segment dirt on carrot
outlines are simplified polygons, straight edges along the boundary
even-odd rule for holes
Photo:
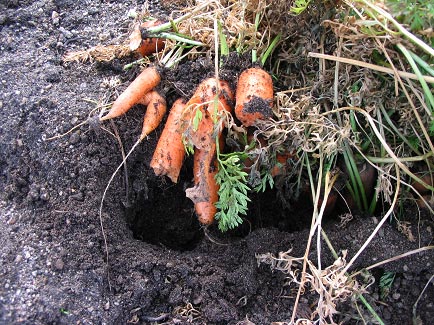
[[[246,127],[254,125],[258,119],[265,119],[272,116],[272,110],[274,94],[271,76],[264,70],[260,68],[251,68],[242,72],[238,81],[236,93],[236,100],[235,115],[242,123]]]
[[[174,183],[177,183],[178,179],[185,155],[185,150],[182,138],[182,134],[180,131],[180,126],[182,122],[181,118],[184,111],[186,103],[183,99],[176,100],[171,109],[164,128],[158,142],[151,160],[150,167],[153,168],[154,172],[157,176],[164,175],[168,176]]]
[[[156,90],[152,90],[143,96],[139,103],[147,106],[146,112],[145,112],[143,125],[141,134],[139,140],[140,141],[142,140],[158,127],[165,115],[167,110],[167,106],[166,101]]]
[[[219,188],[214,177],[217,173],[216,146],[215,141],[211,146],[203,149],[195,149],[194,158],[194,164],[193,169],[195,186],[186,190],[186,196],[194,202],[196,212],[199,222],[203,225],[209,225],[213,223],[217,210],[215,205],[218,200],[218,190]]]
[[[197,148],[202,149],[211,145],[216,140],[216,134],[214,134],[214,125],[217,123],[218,115],[224,110],[228,112],[232,111],[232,107],[233,93],[226,81],[220,80],[213,78],[208,78],[199,85],[194,95],[186,104],[186,113],[185,120],[189,122],[185,130],[186,138]]]
[[[186,109],[189,123],[185,130],[186,138],[194,147],[195,152],[194,161],[194,175],[195,187],[186,190],[186,194],[195,204],[195,210],[200,222],[203,224],[208,225],[212,223],[217,210],[215,204],[218,200],[218,187],[215,178],[217,171],[217,163],[215,158],[216,152],[216,142],[220,137],[222,130],[218,128],[218,123],[219,113],[225,111],[229,112],[232,110],[231,103],[233,99],[233,93],[226,81],[218,80],[214,78],[209,78],[201,82],[193,96],[186,105]]]

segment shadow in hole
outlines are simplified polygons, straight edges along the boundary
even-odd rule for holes
[[[146,194],[139,194],[135,201],[130,207],[126,209],[126,219],[128,224],[132,230],[134,238],[141,240],[148,243],[165,246],[171,249],[182,251],[194,249],[203,237],[203,233],[195,215],[192,202],[186,198],[183,183],[173,184],[168,183],[164,185],[159,182],[148,183],[148,190]]]

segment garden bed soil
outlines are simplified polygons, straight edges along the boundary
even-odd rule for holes
[[[2,118],[0,132],[0,185],[2,196],[0,214],[0,324],[94,324],[157,323],[234,324],[248,320],[258,325],[290,320],[294,301],[294,287],[285,286],[285,275],[257,262],[256,255],[291,250],[291,255],[299,257],[304,254],[312,210],[307,201],[288,209],[280,204],[275,191],[252,195],[247,221],[237,230],[222,235],[214,225],[205,231],[196,220],[192,202],[185,197],[185,189],[192,184],[191,157],[186,162],[177,185],[154,175],[149,164],[161,127],[140,145],[128,161],[128,194],[123,171],[119,173],[107,193],[102,216],[107,245],[107,252],[98,214],[101,197],[110,176],[122,159],[117,139],[98,125],[88,124],[59,139],[44,141],[48,137],[65,132],[86,118],[97,105],[91,101],[110,102],[108,84],[116,78],[128,83],[137,71],[123,71],[122,66],[133,58],[106,63],[66,64],[61,60],[66,51],[86,49],[98,44],[120,44],[128,36],[132,20],[126,15],[130,9],[141,9],[143,4],[136,1],[85,1],[54,0],[28,1],[10,0],[0,4],[0,110]],[[433,253],[426,252],[385,265],[372,271],[377,281],[368,288],[367,299],[388,324],[411,324],[413,307],[418,299],[416,314],[427,325],[434,316],[434,290],[432,284],[420,295],[433,272]],[[354,264],[358,269],[421,246],[432,244],[432,216],[420,215],[414,208],[405,213],[416,241],[410,241],[390,223],[386,223],[368,248]],[[380,219],[358,215],[342,229],[338,220],[330,217],[325,223],[325,229],[336,250],[347,250],[351,258],[371,233]],[[130,149],[141,129],[142,108],[136,108],[124,116],[102,126],[113,132],[115,127],[125,148]],[[337,307],[341,314],[335,318],[355,325],[357,315],[353,302],[349,301]],[[387,296],[381,299],[378,280],[385,270],[396,272],[395,280]],[[302,298],[298,315],[310,314],[315,305],[315,295],[307,292]],[[333,260],[324,243],[323,265],[331,265]],[[166,8],[151,0],[149,6],[156,15]],[[314,261],[317,255],[313,248],[311,256]],[[371,317],[364,310],[363,317]]]

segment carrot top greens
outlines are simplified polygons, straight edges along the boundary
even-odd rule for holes
[[[218,226],[221,231],[226,231],[235,228],[244,221],[241,219],[240,215],[246,215],[247,211],[247,205],[250,200],[247,195],[250,189],[247,183],[247,178],[248,174],[244,171],[241,162],[247,158],[246,152],[234,152],[227,154],[218,154],[218,159],[219,167],[215,178],[219,187],[219,200],[216,204],[218,211],[216,214],[215,218],[218,222]]]

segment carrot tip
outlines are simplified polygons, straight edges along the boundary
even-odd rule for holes
[[[111,114],[108,114],[104,116],[99,119],[101,122],[104,121],[105,121],[111,118],[109,115]]]

